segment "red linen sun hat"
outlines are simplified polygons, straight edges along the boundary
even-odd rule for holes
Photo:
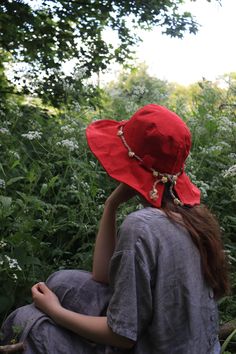
[[[164,107],[154,104],[149,104],[139,109],[129,120],[119,122],[111,120],[101,120],[93,122],[87,127],[86,134],[88,144],[91,150],[111,177],[130,186],[143,196],[150,204],[157,208],[161,207],[162,198],[164,190],[165,183],[169,182],[170,188],[170,193],[175,203],[181,205],[188,205],[192,206],[200,203],[200,191],[190,180],[184,171],[184,164],[190,150],[191,144],[191,135],[187,126],[178,115]]]

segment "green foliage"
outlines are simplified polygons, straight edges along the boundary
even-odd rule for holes
[[[1,265],[0,276],[1,281],[0,302],[0,313],[6,313],[13,305],[18,306],[23,302],[30,299],[29,287],[37,281],[44,279],[54,270],[60,268],[82,267],[87,269],[91,266],[92,249],[97,226],[105,196],[113,187],[104,182],[106,175],[88,151],[86,146],[84,133],[86,121],[86,111],[76,112],[68,111],[61,113],[40,108],[33,103],[17,104],[9,98],[1,111],[1,135],[0,192],[0,261]]]
[[[236,328],[227,338],[224,342],[222,346],[221,351],[220,353],[223,354],[231,353],[224,350],[228,347],[228,346],[231,340],[235,337],[236,333]]]
[[[165,81],[160,80],[152,77],[147,73],[147,66],[142,65],[130,71],[125,71],[121,73],[117,81],[111,83],[106,87],[106,91],[109,98],[105,106],[107,113],[111,117],[118,120],[126,119],[141,106],[151,103],[157,102],[162,105],[168,105],[169,97],[171,90],[171,85]]]
[[[179,13],[178,9],[183,0],[174,1],[153,1],[149,2],[123,1],[94,1],[78,2],[57,0],[52,2],[48,0],[39,1],[32,5],[30,1],[12,1],[2,0],[1,5],[1,21],[2,25],[1,40],[3,49],[10,52],[18,59],[23,59],[31,63],[40,64],[42,68],[59,68],[62,61],[72,58],[77,58],[91,70],[96,71],[105,67],[107,63],[115,56],[118,61],[123,62],[127,55],[129,46],[135,43],[137,39],[135,33],[129,29],[136,26],[147,27],[158,25],[162,25],[168,35],[182,37],[186,30],[194,34],[197,30],[197,25],[189,12]],[[121,44],[115,50],[102,39],[102,31],[108,26],[117,32]],[[132,25],[128,26],[126,21],[128,16],[132,16]]]
[[[50,96],[57,97],[59,90],[59,96],[63,93],[63,83],[60,83],[60,78],[64,77],[63,70],[65,63],[76,64],[80,70],[85,70],[87,77],[104,70],[113,61],[124,63],[133,56],[132,48],[140,39],[137,35],[137,28],[149,29],[155,26],[161,26],[164,33],[170,36],[182,38],[185,32],[196,33],[198,26],[190,12],[181,12],[182,0],[172,1],[166,1],[155,0],[147,2],[106,0],[102,2],[98,0],[77,1],[49,0],[34,1],[24,0],[20,1],[16,0],[11,1],[2,0],[0,6],[0,24],[1,28],[0,37],[0,72],[3,63],[13,63],[18,65],[11,67],[11,76],[15,70],[14,82],[19,81],[19,87],[24,93],[35,92],[47,101]],[[103,32],[109,29],[113,31],[117,39],[114,43],[107,43]],[[71,81],[72,77],[68,77],[65,81]],[[51,101],[54,105],[56,100]]]
[[[230,84],[222,90],[216,84],[204,80],[188,89],[156,79],[147,74],[145,66],[124,74],[116,83],[112,83],[107,90],[94,98],[94,105],[100,108],[95,111],[87,99],[75,95],[77,86],[72,82],[65,97],[61,96],[59,106],[64,102],[64,110],[42,105],[39,100],[28,97],[18,99],[14,94],[1,100],[0,119],[0,250],[0,278],[2,286],[0,292],[0,316],[4,317],[11,309],[30,301],[30,288],[33,283],[45,279],[52,271],[64,268],[91,268],[93,246],[98,224],[106,197],[114,187],[114,181],[110,180],[88,150],[85,140],[85,126],[93,119],[105,118],[126,119],[140,106],[149,103],[158,103],[167,106],[175,111],[186,120],[192,132],[193,140],[192,152],[187,162],[187,172],[202,191],[202,199],[219,218],[223,233],[223,237],[232,272],[232,293],[234,294],[236,286],[235,270],[236,266],[236,246],[234,237],[236,224],[235,213],[236,196],[235,181],[235,136],[236,132],[235,111],[235,77],[233,73],[223,79]],[[236,300],[234,295],[221,299],[220,306],[221,321],[227,321],[236,317]],[[131,202],[122,211],[119,222],[125,214],[133,210],[134,206]],[[76,106],[77,96],[81,107]]]

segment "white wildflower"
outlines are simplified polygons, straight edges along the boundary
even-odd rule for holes
[[[221,117],[220,120],[220,124],[223,126],[230,127],[234,127],[235,125],[236,124],[227,117]]]
[[[225,178],[229,177],[236,176],[236,165],[231,166],[228,170],[227,170],[224,172],[223,177]]]
[[[73,102],[73,108],[75,112],[80,112],[81,108],[80,104],[77,102]]]
[[[64,125],[66,126],[62,126],[61,129],[64,133],[73,133],[75,129],[72,127],[68,125]]]
[[[77,189],[76,185],[72,184],[71,184],[69,189],[72,191],[76,191]]]
[[[78,179],[77,175],[73,175],[71,178],[72,184],[77,182],[78,180]]]
[[[10,269],[16,269],[20,271],[22,271],[22,269],[19,265],[17,259],[13,258],[8,257],[10,256],[5,255],[5,258],[7,261]]]
[[[142,96],[150,91],[148,89],[147,90],[145,86],[135,86],[132,91],[132,94],[135,96]]]
[[[10,135],[10,133],[9,129],[5,128],[0,128],[0,133],[8,135]]]
[[[205,116],[208,121],[214,121],[215,119],[215,117],[210,114],[206,114],[206,116]]]
[[[18,153],[14,151],[10,150],[9,153],[10,154],[18,160],[20,159],[20,157]]]
[[[87,192],[89,191],[90,187],[88,183],[83,181],[81,181],[81,185],[83,189]]]
[[[2,179],[0,179],[0,189],[5,189],[6,184],[4,180]]]
[[[92,167],[93,168],[95,168],[96,167],[96,163],[95,162],[90,160],[89,163]]]
[[[230,159],[232,159],[236,161],[236,153],[231,153],[228,155]]]
[[[210,186],[206,183],[202,181],[198,181],[197,185],[201,191],[203,197],[206,198],[208,194],[207,191],[209,190]]]
[[[201,152],[205,154],[213,153],[214,155],[214,153],[218,153],[222,151],[223,147],[222,145],[213,145],[215,146],[205,147],[200,147]]]
[[[97,195],[97,199],[98,198],[100,199],[105,198],[106,194],[104,190],[102,189],[98,189]]]
[[[2,247],[2,249],[7,246],[7,243],[3,240],[1,240],[0,243],[0,250]]]
[[[66,139],[64,140],[63,140],[59,142],[56,143],[56,145],[65,147],[71,151],[73,151],[77,149],[78,149],[78,145],[75,141],[67,139]]]
[[[222,147],[229,148],[230,150],[231,146],[231,145],[224,141],[222,141],[218,144]]]
[[[12,122],[8,121],[4,121],[3,124],[3,126],[11,126],[12,124]]]
[[[37,140],[41,139],[42,135],[42,132],[36,131],[29,131],[29,132],[25,134],[21,134],[21,136],[29,140]]]
[[[221,117],[220,121],[219,130],[222,132],[229,132],[229,130],[234,129],[236,128],[236,123],[231,120],[227,117]]]

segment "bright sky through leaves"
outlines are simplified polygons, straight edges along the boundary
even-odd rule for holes
[[[143,41],[136,50],[137,63],[145,62],[148,67],[148,73],[161,79],[165,79],[171,82],[175,82],[186,85],[202,80],[203,77],[209,80],[214,80],[225,73],[236,72],[236,48],[235,44],[236,30],[236,23],[235,19],[236,9],[236,0],[221,0],[221,6],[216,0],[209,3],[205,0],[198,0],[194,2],[187,0],[182,9],[192,12],[201,27],[196,35],[185,34],[183,39],[171,38],[161,33],[162,29],[159,27],[149,32],[145,31],[138,31]],[[117,77],[119,70],[117,65],[113,65],[110,69],[109,73],[102,75],[102,82],[106,82]],[[107,41],[113,41],[117,39],[110,29],[104,34]]]
[[[197,34],[193,35],[185,34],[184,39],[174,39],[161,34],[161,29],[158,28],[150,32],[142,32],[143,43],[139,47],[137,51],[138,62],[146,62],[149,68],[149,73],[156,76],[161,79],[165,79],[183,84],[188,84],[202,79],[203,77],[209,80],[214,80],[220,75],[230,72],[236,72],[236,48],[235,44],[236,30],[236,23],[235,19],[236,9],[236,0],[222,0],[220,5],[216,2],[209,3],[205,0],[198,0],[195,2],[186,1],[185,9],[191,11],[201,25]]]

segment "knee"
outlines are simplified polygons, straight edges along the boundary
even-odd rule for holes
[[[82,284],[86,282],[87,280],[91,279],[91,273],[85,271],[77,270],[60,270],[50,275],[48,279],[46,281],[47,286],[52,290],[59,287],[59,286],[68,287],[77,287]]]

